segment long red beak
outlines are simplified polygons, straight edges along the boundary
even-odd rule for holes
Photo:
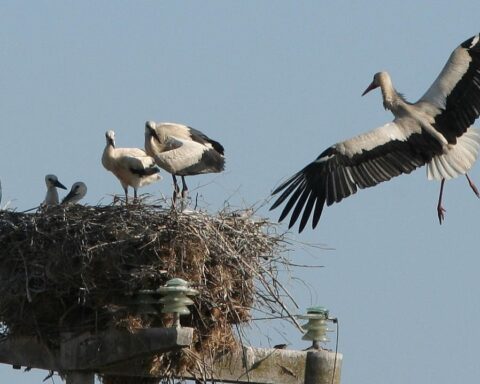
[[[376,85],[373,81],[362,94],[362,96],[363,96],[372,90],[378,87],[378,85]]]

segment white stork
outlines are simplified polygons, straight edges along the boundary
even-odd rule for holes
[[[45,182],[47,187],[47,191],[45,199],[43,203],[44,207],[45,206],[59,205],[59,198],[58,194],[57,187],[63,189],[67,189],[63,184],[59,182],[58,177],[52,174],[45,175]]]
[[[182,198],[186,197],[188,192],[188,188],[185,181],[185,176],[209,173],[217,173],[223,171],[225,162],[224,155],[224,148],[220,143],[211,139],[201,132],[185,125],[173,123],[156,123],[152,121],[147,121],[145,127],[145,149],[148,155],[152,156],[155,160],[157,165],[172,174],[174,186],[173,201],[174,205],[178,195],[180,192],[176,177],[178,174],[182,179]]]
[[[442,205],[442,194],[445,180],[465,174],[475,194],[480,197],[478,191],[467,174],[478,156],[480,144],[480,133],[470,125],[480,116],[480,37],[478,33],[464,42],[454,50],[440,74],[425,94],[415,103],[409,103],[394,89],[390,76],[385,72],[376,73],[372,82],[362,95],[378,87],[382,90],[383,106],[394,114],[394,120],[381,127],[329,147],[313,161],[274,190],[273,195],[283,191],[270,209],[276,208],[289,197],[278,221],[283,220],[293,210],[289,224],[290,229],[301,215],[299,233],[303,230],[312,213],[312,229],[318,224],[325,203],[329,206],[355,193],[357,189],[371,187],[404,173],[408,174],[417,168],[426,164],[428,179],[442,180],[437,210],[440,225],[445,216]]]
[[[75,182],[72,186],[70,192],[63,198],[61,203],[62,205],[73,204],[77,203],[79,201],[86,195],[87,191],[87,187],[85,183],[81,182]]]
[[[125,194],[126,203],[128,203],[128,186],[134,188],[134,199],[137,200],[137,190],[138,188],[161,179],[159,168],[155,166],[155,162],[153,158],[147,155],[142,149],[134,148],[115,148],[115,136],[114,131],[110,130],[105,133],[106,139],[106,146],[103,152],[102,159],[102,163],[105,168],[113,173],[119,180],[124,190]]]

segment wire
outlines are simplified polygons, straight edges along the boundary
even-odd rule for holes
[[[338,318],[331,318],[333,319],[329,319],[335,324],[336,324],[336,337],[335,354],[333,370],[332,378],[331,383],[334,384],[335,376],[336,372],[336,368],[338,352],[339,334],[339,323]]]

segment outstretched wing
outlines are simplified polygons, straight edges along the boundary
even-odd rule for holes
[[[437,154],[442,153],[442,147],[431,135],[422,132],[420,128],[414,126],[401,128],[402,121],[398,120],[346,141],[335,144],[324,151],[315,160],[290,178],[273,191],[273,195],[282,192],[270,209],[274,209],[285,201],[287,201],[279,219],[281,221],[293,210],[289,224],[289,229],[293,226],[301,215],[299,233],[303,230],[313,212],[312,229],[318,224],[325,202],[328,206],[357,192],[357,189],[371,187],[388,180],[403,173],[407,174],[428,162]]]
[[[437,78],[418,103],[428,109],[428,104],[432,105],[437,109],[433,112],[434,126],[450,143],[454,143],[480,115],[480,34],[477,34],[464,42],[454,50]]]

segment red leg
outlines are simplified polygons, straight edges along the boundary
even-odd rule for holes
[[[443,191],[445,180],[446,179],[442,179],[441,184],[439,198],[437,208],[437,212],[440,225],[444,219],[444,215],[446,211],[443,207],[442,204]]]
[[[172,207],[175,207],[177,198],[179,194],[180,191],[175,174],[172,174],[172,177],[174,185],[174,189],[172,201]]]
[[[188,188],[186,184],[184,176],[182,176],[182,198],[185,199],[187,197],[188,193]]]
[[[469,174],[465,174],[466,177],[468,181],[471,188],[476,195],[476,196],[480,198],[480,194],[477,188],[468,175]]]

